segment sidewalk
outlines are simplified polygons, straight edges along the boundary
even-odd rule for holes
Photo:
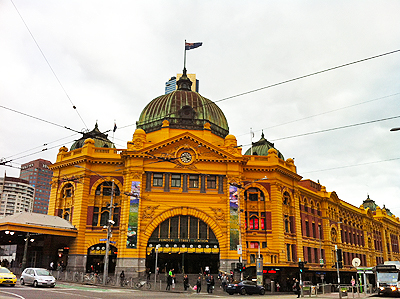
[[[190,288],[186,291],[184,290],[183,283],[179,282],[175,284],[175,288],[171,288],[170,290],[166,290],[166,282],[161,281],[161,290],[160,287],[160,281],[158,281],[156,286],[154,289],[154,279],[150,281],[151,285],[151,289],[139,289],[144,291],[162,292],[177,293],[185,293],[194,294],[197,292]],[[91,285],[80,283],[64,281],[58,281],[57,284],[62,285],[72,285],[93,287],[109,289],[119,289],[134,290],[138,290],[138,289],[129,287],[122,287],[118,285],[113,286],[109,285],[105,286],[101,285]],[[297,295],[291,292],[266,292],[264,296],[270,296],[277,297],[280,299],[292,299],[297,298]],[[303,299],[312,298],[316,299],[319,298],[326,298],[328,299],[339,298],[339,293],[329,293],[313,295],[303,295]],[[341,299],[361,299],[369,297],[374,296],[374,294],[366,294],[368,295],[353,293],[348,293],[347,296],[343,295]],[[211,295],[224,296],[229,296],[229,294],[223,291],[218,281]],[[202,285],[201,294],[207,294],[206,290],[207,288],[205,283]]]

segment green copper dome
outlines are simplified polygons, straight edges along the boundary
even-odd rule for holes
[[[272,148],[276,149],[278,153],[277,154],[280,159],[284,160],[284,156],[274,147],[274,144],[265,139],[264,134],[263,132],[259,141],[255,142],[252,143],[252,147],[253,155],[267,156],[268,154],[268,150]],[[251,155],[251,148],[249,148],[245,153],[245,155]]]
[[[98,128],[98,124],[96,123],[95,127],[92,131],[85,133],[83,133],[83,136],[79,139],[75,141],[71,147],[70,151],[83,147],[85,140],[89,138],[93,139],[95,143],[94,142],[95,147],[114,148],[115,148],[115,145],[107,138],[108,136],[107,134],[101,133],[99,129]]]
[[[205,123],[210,123],[212,132],[217,135],[223,137],[228,136],[229,130],[227,121],[222,111],[215,103],[196,92],[190,90],[191,82],[186,75],[186,71],[184,68],[184,74],[177,83],[179,89],[171,93],[160,96],[151,101],[143,110],[137,123],[137,128],[143,129],[147,133],[160,130],[162,125],[163,120],[168,120],[170,128],[198,130],[203,130]]]

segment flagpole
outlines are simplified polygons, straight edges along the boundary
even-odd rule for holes
[[[251,155],[253,155],[253,141],[252,143],[253,135],[252,128],[250,128],[250,132],[251,144]]]
[[[184,58],[184,70],[186,67],[186,39],[185,41],[185,45]]]

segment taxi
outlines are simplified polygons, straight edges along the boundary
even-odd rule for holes
[[[9,285],[13,287],[15,286],[17,279],[15,275],[8,269],[4,267],[0,267],[0,284],[4,285],[5,284]]]

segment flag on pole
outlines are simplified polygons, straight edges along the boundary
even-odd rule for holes
[[[114,121],[114,126],[113,131],[114,133],[117,129],[117,126],[115,122]]]
[[[196,48],[202,46],[202,42],[193,43],[189,43],[185,42],[185,50],[195,49]]]

